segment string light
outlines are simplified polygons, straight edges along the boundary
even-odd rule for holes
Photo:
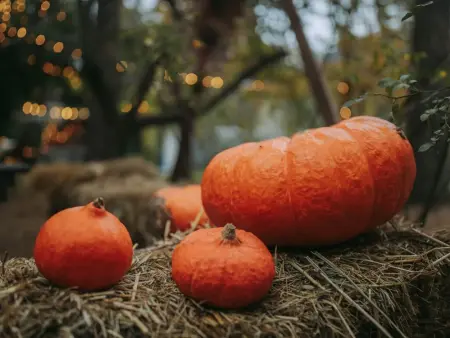
[[[27,63],[31,65],[34,65],[36,62],[36,56],[32,54],[33,55],[29,55],[27,59]]]
[[[74,120],[79,119],[86,120],[89,116],[89,109],[85,107],[80,108],[72,107],[63,107],[53,106],[49,111],[46,105],[42,104],[34,103],[28,101],[22,104],[22,110],[25,115],[29,115],[43,117],[49,113],[50,119],[56,120],[61,118],[65,120]]]
[[[350,89],[349,85],[345,82],[341,82],[343,81],[339,82],[337,86],[337,90],[340,94],[344,95],[348,93]]]
[[[214,77],[213,79],[212,77],[211,83],[211,87],[218,89],[222,87],[224,82],[223,83],[223,79],[220,77]]]
[[[126,113],[130,112],[132,108],[132,105],[129,103],[125,104],[124,104],[121,109],[121,112]]]
[[[67,16],[67,15],[64,11],[60,11],[57,15],[56,17],[59,22],[60,20],[60,22],[65,20]]]
[[[22,28],[19,28],[17,32],[17,36],[18,38],[22,38],[26,36],[27,32],[26,28],[24,27],[20,27]]]
[[[17,29],[15,27],[11,27],[8,29],[8,33],[7,33],[9,37],[14,37],[17,33]]]
[[[207,87],[211,87],[211,82],[212,78],[211,76],[207,76],[203,78],[202,82],[203,86],[209,88]]]
[[[61,74],[61,67],[57,65],[54,65],[52,71],[51,75],[54,76],[60,76]]]
[[[61,42],[56,42],[53,47],[53,51],[56,53],[61,53],[64,48],[64,44]]]
[[[38,35],[35,40],[36,44],[36,45],[40,46],[44,44],[46,39],[45,40],[45,36],[43,35]]]
[[[350,109],[351,108],[346,107],[342,107],[340,110],[340,115],[342,119],[349,119],[351,117],[352,113]]]
[[[63,76],[67,78],[70,78],[75,72],[75,71],[72,67],[68,66],[63,69]]]
[[[49,1],[45,1],[43,2],[42,2],[41,6],[41,10],[43,11],[47,11],[50,7],[50,3]]]
[[[190,73],[186,75],[184,81],[185,79],[185,83],[189,85],[195,85],[193,84],[197,83],[198,79],[197,75],[193,73]]]
[[[255,80],[255,82],[254,80],[251,86],[252,89],[256,91],[260,91],[264,89],[265,85],[263,81],[259,80]]]
[[[126,61],[121,61],[116,64],[116,71],[119,72],[124,72],[126,70],[127,66],[128,66]]]
[[[24,114],[29,114],[31,113],[31,109],[32,103],[30,102],[25,102],[23,105],[22,109]]]
[[[9,13],[4,13],[2,16],[2,21],[4,22],[8,22],[10,20],[11,16]]]
[[[72,52],[71,57],[72,55],[72,58],[76,60],[77,59],[81,58],[82,54],[82,50],[80,49],[74,49]]]
[[[51,75],[53,70],[53,64],[49,62],[45,62],[47,63],[44,63],[43,68],[44,73]]]
[[[147,101],[142,101],[138,108],[138,113],[143,114],[149,111],[149,105]]]
[[[16,11],[20,13],[25,11],[26,7],[25,3],[18,3],[16,10]]]
[[[79,109],[79,118],[83,120],[85,120],[89,118],[90,112],[89,114],[89,109],[87,108],[83,108]]]

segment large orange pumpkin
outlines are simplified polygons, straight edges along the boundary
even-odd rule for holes
[[[199,184],[191,184],[184,186],[173,186],[165,187],[154,193],[155,197],[160,198],[165,212],[171,221],[171,231],[177,231],[175,230],[185,231],[191,228],[191,224],[197,217],[200,214],[198,225],[201,227],[208,223],[208,218],[203,209],[201,198],[201,189]]]
[[[235,224],[238,228],[253,232],[268,245],[283,245],[287,246],[302,245],[310,246],[335,244],[352,238],[389,220],[403,207],[411,191],[417,173],[412,149],[409,143],[392,123],[373,117],[355,117],[341,122],[331,127],[318,128],[295,134],[292,138],[282,137],[260,142],[245,143],[217,154],[210,162],[205,170],[201,184],[203,206],[212,223],[220,227],[229,222]]]
[[[75,207],[63,210],[50,217],[41,228],[36,239],[34,250],[34,258],[38,269],[44,277],[54,284],[64,287],[77,287],[81,290],[88,291],[106,288],[115,284],[124,276],[132,264],[133,250],[132,242],[128,230],[116,217],[105,209],[103,198],[99,198],[84,206]]]
[[[244,307],[261,300],[270,290],[275,274],[275,267],[272,255],[262,241],[253,234],[242,230],[237,230],[231,223],[222,228],[199,229],[185,237],[175,248],[172,255],[172,277],[181,292],[187,296],[211,306],[230,309]]]

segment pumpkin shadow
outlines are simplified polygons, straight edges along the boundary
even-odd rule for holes
[[[310,255],[312,251],[316,251],[325,254],[332,255],[337,253],[341,254],[345,253],[349,251],[355,251],[364,247],[368,247],[380,242],[386,239],[386,234],[379,230],[380,229],[375,229],[357,236],[349,240],[336,244],[331,245],[315,246],[306,246],[298,247],[292,246],[288,247],[276,246],[271,246],[267,248],[273,253],[282,253],[300,255]]]
[[[258,301],[243,307],[235,308],[223,308],[215,306],[200,302],[195,303],[200,306],[198,308],[200,315],[206,315],[212,312],[216,312],[227,314],[246,314],[264,311],[265,309],[264,304],[270,297],[270,293]]]

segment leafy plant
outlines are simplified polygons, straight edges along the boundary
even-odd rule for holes
[[[450,87],[446,86],[433,90],[424,90],[420,88],[418,81],[412,78],[411,74],[403,74],[398,79],[386,78],[381,79],[378,83],[378,87],[384,89],[384,92],[380,92],[372,93],[368,92],[358,97],[352,99],[344,103],[342,107],[349,107],[363,101],[369,96],[380,96],[391,100],[391,120],[400,128],[402,128],[404,117],[401,113],[401,104],[403,100],[413,96],[419,95],[423,98],[419,101],[425,108],[424,112],[420,115],[420,120],[425,123],[432,117],[441,120],[440,127],[432,132],[432,136],[430,140],[419,147],[418,151],[423,152],[428,150],[438,143],[441,138],[448,134],[450,130],[450,126],[448,122],[450,106],[450,96],[440,95],[450,90]],[[394,94],[400,90],[404,90],[405,94]],[[447,142],[450,142],[450,138],[447,137]]]

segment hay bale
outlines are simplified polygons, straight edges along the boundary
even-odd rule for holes
[[[6,263],[5,272],[0,278],[0,330],[6,336],[35,337],[39,335],[47,337],[75,336],[92,337],[300,337],[450,337],[450,294],[449,290],[450,274],[450,245],[445,242],[450,235],[446,232],[432,237],[414,230],[391,230],[382,235],[372,233],[341,246],[322,251],[288,251],[275,253],[277,274],[270,294],[259,304],[241,311],[223,311],[207,308],[183,296],[172,281],[170,271],[170,257],[173,247],[181,237],[179,233],[151,248],[136,251],[132,268],[119,284],[105,292],[86,293],[56,288],[40,277],[32,260],[17,258]]]
[[[126,157],[118,159],[94,162],[80,163],[69,163],[63,162],[39,164],[33,167],[31,171],[22,177],[18,183],[17,191],[22,192],[32,191],[46,193],[48,196],[60,194],[59,190],[63,189],[68,185],[75,185],[80,182],[88,182],[103,177],[115,177],[122,178],[131,175],[138,175],[150,179],[158,178],[160,175],[158,168],[152,163],[140,157]]]

